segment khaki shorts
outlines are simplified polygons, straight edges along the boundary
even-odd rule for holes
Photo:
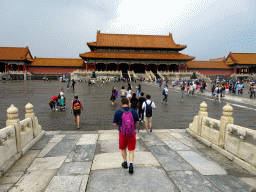
[[[146,122],[151,121],[152,123],[152,117],[146,117],[144,114],[144,121]]]

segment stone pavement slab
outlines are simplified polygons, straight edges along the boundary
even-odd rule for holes
[[[123,161],[123,159],[120,152],[116,153],[104,153],[96,155],[95,155],[92,166],[92,170],[107,169],[120,168]],[[152,153],[148,152],[137,152],[135,155],[134,166],[160,166],[159,162],[157,160],[153,155]]]
[[[30,148],[30,150],[39,150],[43,149],[46,145],[51,139],[54,135],[53,134],[49,135],[47,135],[45,134],[37,143]]]
[[[98,134],[83,134],[79,139],[77,143],[75,144],[78,145],[83,145],[92,144],[96,144],[98,138]]]
[[[239,178],[240,180],[247,184],[251,186],[256,190],[256,177],[242,177],[244,178]]]
[[[116,169],[96,170],[91,172],[87,188],[87,192],[103,191],[106,192],[117,192],[121,191],[126,192],[139,192],[137,191],[144,192],[154,192],[173,191],[171,192],[179,191],[175,185],[169,178],[166,173],[162,168],[158,167],[138,167],[134,169],[134,174],[132,175],[129,174],[127,169],[120,168]]]
[[[83,192],[86,190],[86,186],[88,178],[88,175],[80,175],[78,176],[55,176],[52,180],[48,187],[46,188],[45,192]]]
[[[36,150],[30,150],[26,152],[24,156],[15,163],[9,170],[9,172],[25,172],[37,156],[40,151]]]
[[[9,190],[13,185],[14,184],[7,184],[3,185],[0,185],[0,191],[3,192],[8,192]]]
[[[54,135],[49,142],[56,142],[54,143],[58,142],[57,143],[61,141],[66,135],[62,134],[63,135]]]
[[[67,156],[61,156],[57,157],[53,157],[37,158],[35,159],[32,164],[28,169],[28,171],[43,170],[47,170],[56,169],[60,168],[64,161],[66,157]]]
[[[247,184],[235,177],[230,175],[218,176],[220,175],[215,175],[213,176],[206,176],[207,179],[221,190],[227,192],[250,192],[253,188],[249,185]]]
[[[197,153],[193,151],[177,151],[178,154],[183,158],[198,171],[203,175],[223,175],[227,174],[227,173],[224,168],[223,168],[213,161],[211,161],[202,156]]]
[[[88,144],[86,145],[75,145],[74,147],[65,160],[65,162],[81,162],[94,160],[93,159],[96,147],[96,144]]]
[[[58,143],[52,142],[51,142],[47,143],[47,144],[41,151],[38,155],[37,157],[43,157],[55,147]]]
[[[168,172],[168,173],[170,177],[182,192],[196,192],[200,191],[205,192],[217,192],[219,191],[218,188],[211,183],[199,173],[196,171],[171,171],[173,172]]]
[[[90,170],[92,162],[70,162],[68,163],[63,163],[59,170],[58,169],[57,176],[70,176],[85,175],[89,175]]]
[[[24,173],[25,172],[14,172],[8,171],[4,176],[0,178],[0,185],[9,184],[13,184],[17,182],[22,176]]]
[[[154,130],[154,133],[158,138],[162,140],[162,141],[166,140],[170,141],[168,140],[175,140],[177,139],[172,136],[167,132],[155,132]]]
[[[55,174],[56,174],[57,170],[46,170],[48,171],[43,170],[40,170],[36,171],[30,171],[23,175],[19,182],[14,185],[9,192],[37,192],[44,191],[44,190],[50,182]]]
[[[45,157],[50,157],[63,156],[67,156],[73,148],[77,141],[77,139],[73,139],[67,140],[64,139],[60,142],[54,147],[53,148]]]
[[[191,150],[191,148],[189,148],[189,147],[185,145],[181,142],[177,140],[175,141],[176,140],[171,140],[169,141],[164,141],[164,143],[165,143],[172,149],[176,151]]]

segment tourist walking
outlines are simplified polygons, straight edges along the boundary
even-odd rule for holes
[[[140,98],[139,99],[139,111],[138,109],[139,113],[139,118],[140,122],[143,122],[144,116],[144,110],[142,108],[143,103],[146,101],[146,97],[145,99],[144,94],[142,91]]]
[[[116,98],[116,94],[117,90],[115,86],[114,88],[113,86],[110,100],[112,100],[112,105],[116,104],[115,103]]]
[[[125,97],[126,91],[124,86],[123,85],[120,91],[121,93],[120,99],[121,98]]]
[[[141,85],[139,83],[138,86],[136,88],[136,96],[139,97],[140,97],[141,87]]]
[[[136,93],[133,93],[133,95],[130,102],[131,102],[131,108],[137,111],[139,101],[136,97]]]
[[[182,102],[183,100],[185,88],[185,85],[183,83],[181,86],[181,91],[180,96]]]
[[[128,87],[127,91],[126,92],[126,96],[129,100],[130,101],[132,97],[132,92],[130,88]]]
[[[72,81],[72,86],[73,92],[75,89],[75,85],[76,83],[74,79]]]
[[[132,85],[131,87],[130,83],[128,83],[128,89],[131,90],[132,90]]]
[[[167,86],[163,89],[163,93],[164,97],[163,101],[167,102],[168,94],[168,86]]]
[[[220,104],[221,101],[221,96],[220,98],[221,89],[219,84],[218,84],[215,89],[215,103],[217,99],[217,96]]]
[[[150,128],[150,132],[152,132],[152,119],[153,109],[155,109],[156,108],[155,103],[150,100],[151,98],[151,96],[150,95],[146,95],[146,101],[143,103],[142,108],[144,111],[144,116],[145,126],[148,133],[148,125]]]
[[[76,125],[78,130],[80,127],[80,120],[81,108],[83,111],[83,107],[82,104],[80,100],[78,100],[78,95],[76,94],[75,93],[74,98],[71,102],[71,113],[73,112],[74,115],[75,127]]]
[[[121,154],[124,162],[121,164],[124,169],[128,169],[127,157],[127,153],[126,148],[128,148],[129,154],[129,164],[130,162],[129,168],[129,172],[131,175],[134,171],[133,167],[134,155],[134,151],[136,147],[136,141],[135,124],[139,124],[139,118],[137,112],[129,107],[129,100],[125,97],[121,99],[121,102],[122,108],[116,111],[114,115],[113,125],[115,126],[119,126],[118,130],[119,132],[119,149],[121,150]]]

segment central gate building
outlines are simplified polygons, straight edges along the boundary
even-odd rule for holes
[[[121,70],[123,73],[127,73],[127,71],[132,71],[132,70],[136,73],[143,73],[151,70],[154,74],[157,71],[186,71],[186,62],[194,59],[196,57],[189,56],[178,52],[183,50],[188,46],[184,45],[177,44],[174,42],[171,32],[168,36],[152,35],[142,35],[120,34],[108,34],[97,31],[96,42],[91,42],[87,44],[91,51],[79,55],[86,61],[86,70],[111,71],[117,71]]]

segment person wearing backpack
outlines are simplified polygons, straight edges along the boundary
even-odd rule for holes
[[[152,132],[152,113],[153,109],[155,109],[156,108],[155,103],[150,100],[151,98],[151,96],[150,95],[146,95],[146,101],[143,103],[142,108],[144,111],[144,116],[145,126],[148,133],[148,125],[150,128],[150,132]]]
[[[134,172],[133,167],[134,156],[134,152],[136,145],[136,141],[135,124],[139,124],[139,118],[137,112],[129,107],[129,100],[125,97],[121,99],[121,104],[122,108],[116,111],[114,115],[113,124],[115,126],[119,126],[118,130],[119,132],[119,149],[121,150],[121,154],[123,158],[124,162],[123,161],[122,166],[125,170],[126,169],[128,168],[127,159],[127,154],[126,147],[127,149],[128,147],[130,164],[129,169],[129,173],[131,174]]]
[[[215,89],[215,103],[217,99],[217,96],[220,104],[221,101],[220,95],[221,89],[219,83]]]
[[[145,96],[144,98],[144,93],[142,92],[140,97],[139,100],[139,111],[138,109],[139,113],[139,118],[140,122],[143,122],[144,116],[144,110],[142,110],[142,106],[143,104],[146,100]]]
[[[76,93],[74,96],[74,100],[71,101],[71,114],[73,109],[73,111],[75,124],[77,127],[77,129],[81,128],[79,126],[80,119],[81,109],[83,110],[83,108],[80,100],[78,100],[78,96]]]

